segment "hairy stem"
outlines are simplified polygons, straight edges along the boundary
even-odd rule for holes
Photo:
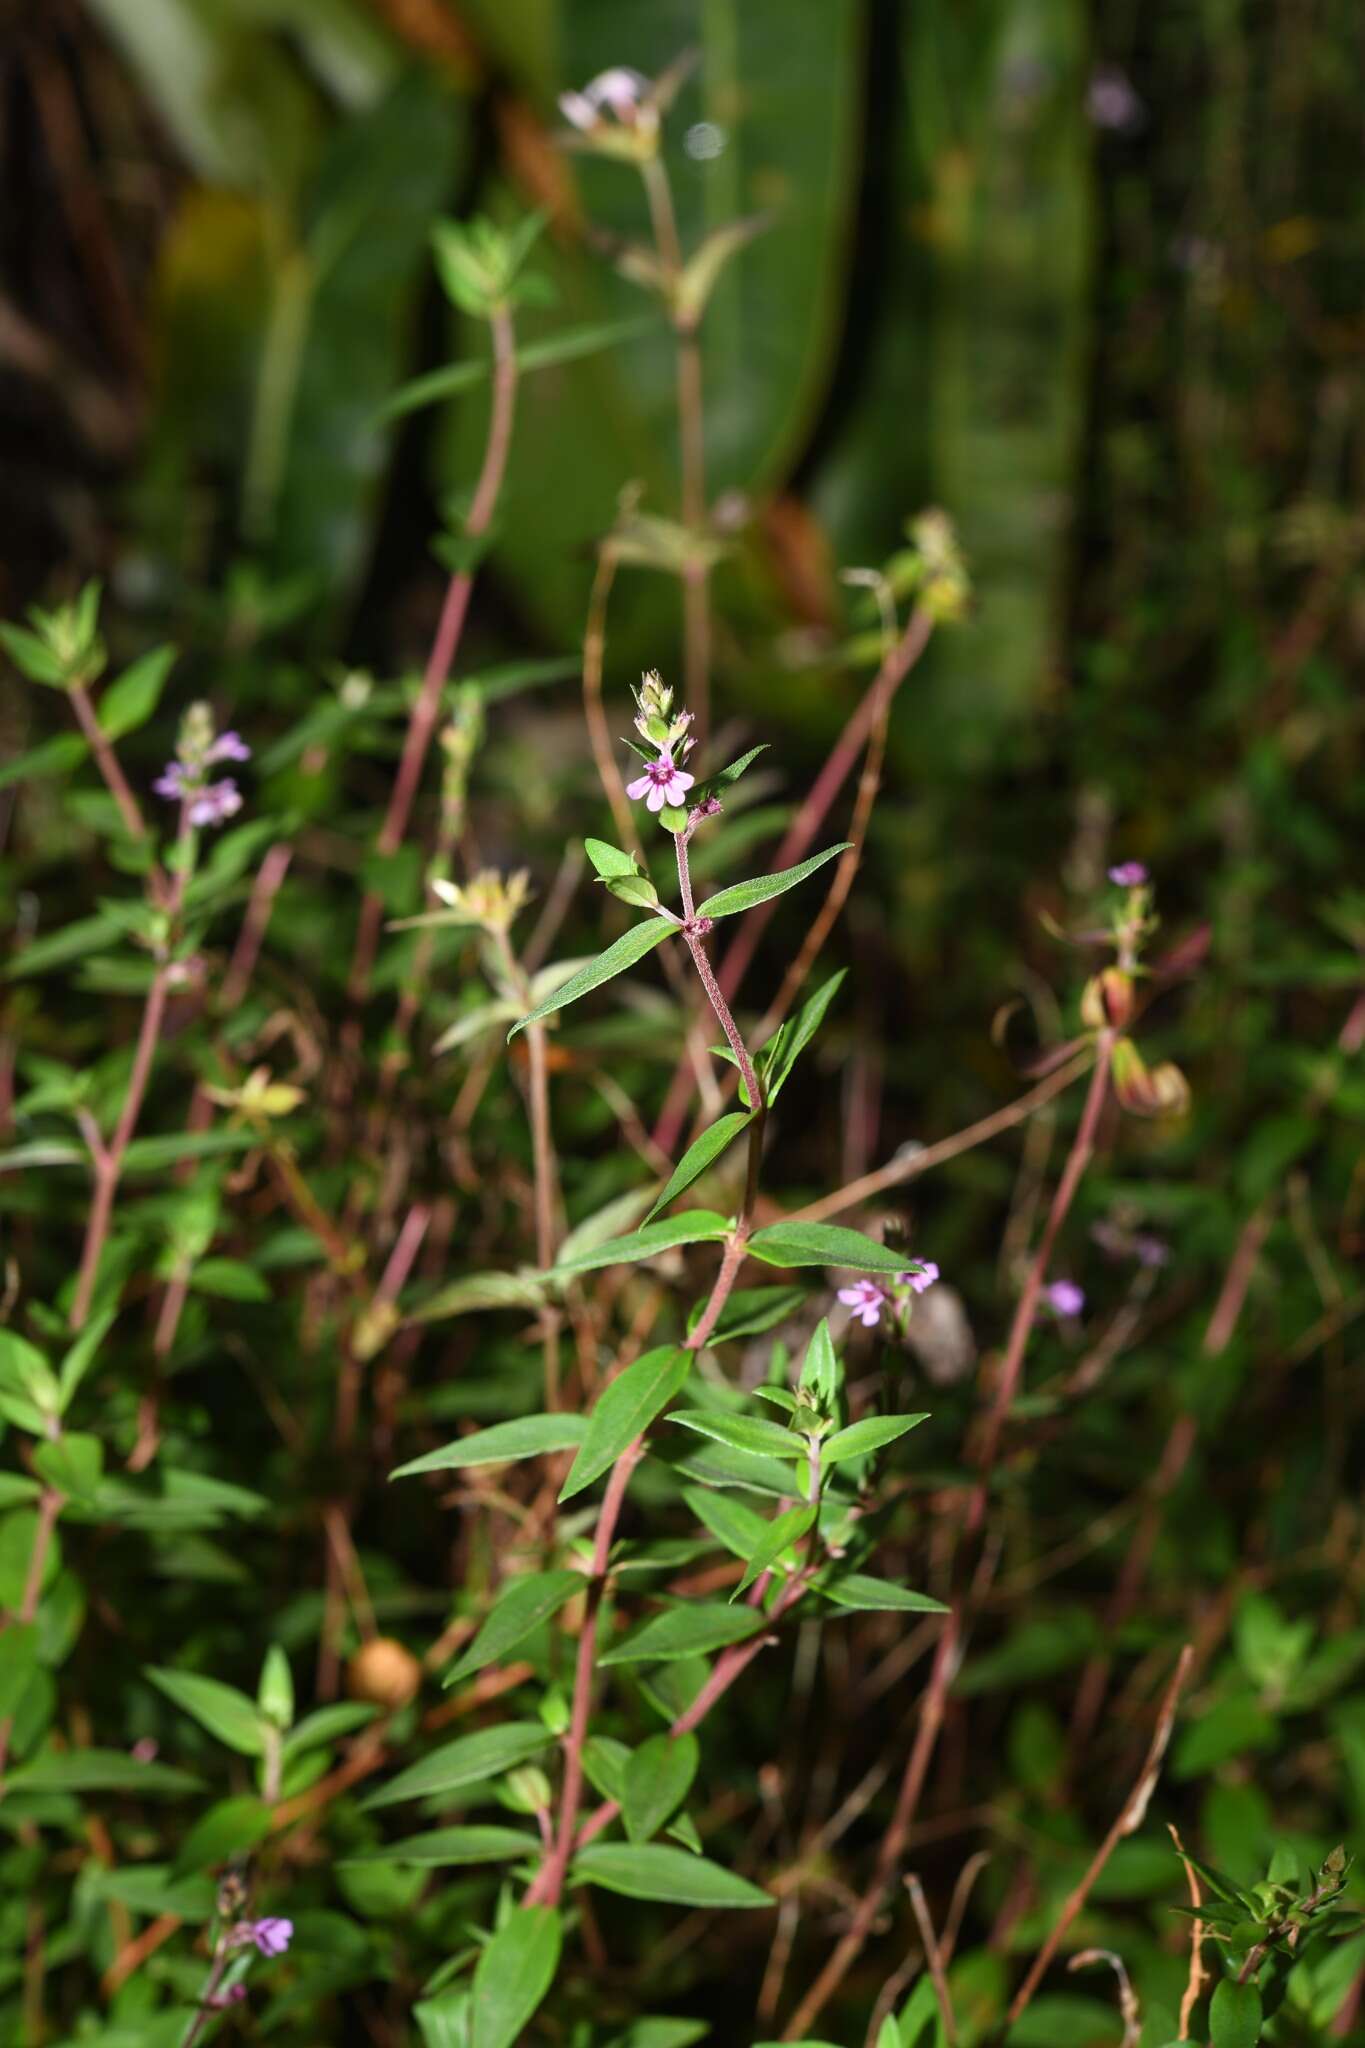
[[[147,837],[146,825],[136,798],[119,762],[113,745],[102,729],[84,686],[78,683],[71,686],[67,693],[77,720],[108,788],[116,803],[126,830],[134,840],[143,840]]]

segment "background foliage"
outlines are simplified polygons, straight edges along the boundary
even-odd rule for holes
[[[350,1687],[384,1704],[375,1639],[425,1661],[422,1691],[382,1725],[401,1762],[455,1711],[439,1680],[503,1572],[516,1517],[387,1472],[477,1421],[538,1406],[540,1350],[504,1313],[406,1327],[365,1373],[359,1433],[335,1446],[336,1326],[314,1242],[245,1138],[186,1173],[180,1139],[196,1079],[226,1087],[260,1062],[305,1095],[287,1137],[328,1215],[394,1221],[405,1198],[433,1211],[418,1289],[529,1259],[530,1157],[517,1063],[430,1051],[481,990],[469,949],[445,934],[387,1126],[327,1093],[354,1064],[344,985],[361,889],[401,916],[421,904],[422,856],[371,851],[445,579],[428,546],[478,468],[488,384],[400,413],[394,392],[485,347],[432,278],[432,220],[544,207],[555,304],[527,311],[525,340],[600,323],[616,344],[524,378],[508,477],[457,671],[480,682],[484,727],[461,849],[472,865],[527,866],[575,958],[616,932],[575,865],[582,834],[607,829],[575,680],[596,547],[628,482],[660,514],[676,507],[672,336],[609,256],[645,226],[637,180],[556,147],[555,93],[618,61],[655,73],[688,45],[702,58],[669,124],[683,238],[758,213],[767,227],[721,278],[704,332],[708,481],[729,545],[716,573],[715,717],[734,747],[773,742],[724,828],[725,879],[761,866],[865,687],[838,568],[884,561],[919,507],[947,506],[973,568],[973,616],[936,640],[898,699],[861,875],[828,955],[849,977],[775,1124],[767,1180],[789,1209],[1007,1103],[1029,1052],[1071,1038],[1086,961],[1053,934],[1092,923],[1110,860],[1140,858],[1155,877],[1165,943],[1209,926],[1205,963],[1154,1001],[1142,1045],[1189,1076],[1189,1117],[1153,1125],[1109,1113],[1060,1255],[1087,1308],[1040,1328],[999,1496],[997,1595],[975,1622],[909,1852],[941,1928],[968,1857],[986,1848],[949,1973],[963,2042],[1001,2039],[1008,1995],[1136,1779],[1178,1646],[1196,1648],[1179,1727],[1148,1823],[1112,1857],[1072,1940],[1122,1953],[1139,1992],[1147,2048],[1173,2039],[1189,1949],[1168,1818],[1193,1853],[1250,1883],[1281,1847],[1312,1867],[1365,1823],[1360,1441],[1362,645],[1365,635],[1358,21],[1345,0],[948,0],[804,7],[784,0],[53,0],[6,39],[0,386],[3,617],[102,577],[113,672],[165,642],[179,650],[158,710],[120,742],[140,794],[169,754],[179,710],[202,695],[252,742],[245,836],[220,842],[206,986],[219,987],[253,868],[278,835],[295,848],[256,983],[227,1015],[194,990],[175,1009],[118,1206],[103,1328],[72,1413],[102,1450],[105,1494],[76,1474],[44,1593],[38,1678],[0,1635],[18,1780],[0,1801],[0,2037],[174,2043],[200,1982],[209,1870],[259,1832],[270,1903],[297,1923],[291,1956],[253,1980],[254,2027],[297,2043],[414,2039],[412,2008],[487,1912],[497,1873],[342,1861],[385,1838],[345,1779],[356,1731],[329,1723],[268,1840],[249,1771],[146,1676],[165,1666],[255,1690],[270,1644],[287,1654],[302,1715]],[[710,1857],[778,1892],[779,1912],[692,1917],[594,1892],[605,1967],[573,1970],[538,2026],[546,2040],[747,2043],[776,2032],[844,1929],[881,1840],[933,1644],[890,1614],[801,1633],[766,1656],[717,1717],[693,1808]],[[65,705],[7,669],[0,685],[2,883],[16,969],[2,997],[6,1327],[58,1361],[88,1192],[73,1112],[117,1107],[144,985],[106,905],[131,887],[108,855],[108,805],[71,748]],[[916,1351],[851,1339],[850,1380],[931,1418],[899,1453],[887,1545],[910,1584],[946,1592],[945,1505],[1077,1107],[1058,1108],[886,1196],[860,1220],[905,1226],[946,1275]],[[678,1048],[666,983],[644,971],[621,1012],[589,1005],[556,1038],[555,1111],[570,1224],[655,1181],[617,1130],[620,1091],[653,1122]],[[605,681],[615,734],[642,667],[681,668],[674,580],[626,567],[613,592]],[[916,1924],[898,1891],[820,2027],[847,2044],[915,1993]],[[1363,2039],[1359,1936],[1304,1962],[1272,2041]],[[1010,2038],[1055,2048],[1120,2041],[1111,1985],[1056,1973]],[[0,1606],[20,1607],[32,1532],[28,1439],[10,1427],[0,1494]],[[374,1074],[417,940],[385,937],[365,1023]],[[765,1000],[809,920],[786,904],[764,938],[747,1003]],[[152,1343],[166,1285],[189,1288],[170,1356]],[[120,1777],[134,1744],[154,1744],[162,1799]],[[634,1743],[658,1723],[638,1699],[611,1732]],[[829,1295],[793,1314],[798,1347]]]

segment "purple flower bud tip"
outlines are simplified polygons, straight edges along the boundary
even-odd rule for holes
[[[654,762],[648,765],[644,773],[627,786],[627,795],[633,800],[645,799],[648,810],[656,814],[666,805],[679,806],[683,803],[687,790],[693,786],[695,778],[676,767],[670,753],[665,752]]]
[[[1061,1317],[1073,1317],[1080,1314],[1085,1304],[1085,1292],[1075,1283],[1064,1278],[1049,1284],[1045,1290],[1045,1298],[1053,1310]]]
[[[188,822],[194,826],[220,825],[242,808],[242,798],[236,784],[230,778],[203,788],[188,806]]]
[[[918,1271],[907,1271],[896,1275],[897,1285],[910,1288],[915,1294],[922,1294],[940,1278],[940,1270],[937,1264],[931,1261],[924,1261]]]
[[[289,1947],[294,1931],[293,1922],[287,1918],[267,1917],[254,1922],[249,1929],[249,1936],[263,1956],[272,1957],[283,1954]]]
[[[1119,887],[1137,887],[1148,881],[1148,872],[1144,864],[1137,861],[1127,861],[1111,867],[1108,871],[1109,881]]]
[[[881,1312],[888,1299],[885,1290],[871,1279],[864,1279],[838,1291],[838,1299],[851,1309],[853,1318],[868,1328],[877,1327]]]
[[[229,730],[218,736],[205,754],[205,761],[209,764],[224,760],[245,761],[251,757],[251,749],[235,730]]]

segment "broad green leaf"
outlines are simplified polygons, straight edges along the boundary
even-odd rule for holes
[[[488,1615],[471,1644],[447,1674],[444,1683],[448,1687],[504,1656],[555,1614],[577,1592],[583,1591],[587,1583],[581,1572],[565,1568],[511,1579],[500,1591]]]
[[[491,1272],[465,1276],[438,1290],[410,1312],[409,1321],[420,1323],[449,1319],[459,1315],[497,1308],[529,1310],[541,1306],[545,1297],[544,1282],[532,1272],[516,1273]]]
[[[570,1882],[586,1882],[637,1899],[718,1909],[767,1907],[775,1903],[769,1893],[707,1859],[662,1844],[593,1843],[577,1853],[570,1868]]]
[[[584,839],[584,849],[597,875],[604,879],[616,879],[639,874],[639,865],[635,856],[610,843],[591,837]]]
[[[98,723],[106,736],[114,741],[139,728],[153,715],[176,656],[173,648],[163,646],[150,650],[136,661],[114,682],[104,690],[97,707]]]
[[[0,1389],[32,1404],[41,1417],[57,1415],[61,1409],[60,1385],[42,1353],[32,1344],[12,1331],[0,1327]]]
[[[849,841],[829,848],[790,868],[771,875],[751,879],[721,891],[698,907],[698,916],[714,918],[741,913],[778,896],[797,885],[829,861],[848,849]]]
[[[648,1621],[623,1642],[598,1657],[600,1665],[667,1660],[706,1654],[743,1640],[765,1626],[764,1614],[748,1608],[738,1609],[727,1604],[693,1601],[675,1607]]]
[[[40,1793],[107,1791],[154,1794],[182,1794],[198,1790],[202,1781],[187,1771],[154,1762],[141,1762],[125,1752],[92,1748],[44,1753],[6,1773],[6,1791]]]
[[[625,1775],[631,1753],[629,1746],[616,1738],[592,1734],[584,1746],[584,1769],[589,1781],[602,1797],[620,1802],[624,1792]]]
[[[622,1815],[628,1838],[634,1843],[646,1842],[667,1822],[686,1797],[697,1772],[700,1753],[696,1736],[689,1733],[676,1738],[663,1733],[648,1738],[632,1755],[626,1769],[621,1800]]]
[[[823,1223],[787,1221],[762,1228],[747,1241],[748,1254],[774,1266],[790,1267],[805,1266],[845,1267],[862,1271],[895,1273],[905,1269],[906,1257],[852,1229]]]
[[[836,1605],[856,1611],[885,1612],[945,1613],[949,1608],[926,1595],[872,1576],[856,1572],[842,1575],[837,1579],[817,1583],[815,1590]]]
[[[644,921],[630,928],[609,948],[556,988],[553,994],[517,1022],[508,1033],[508,1041],[530,1024],[562,1009],[636,963],[677,928],[673,921],[662,916]]]
[[[262,1717],[254,1702],[237,1689],[211,1677],[150,1666],[145,1675],[175,1704],[194,1718],[217,1739],[241,1754],[257,1757],[263,1753],[265,1741]]]
[[[754,1511],[725,1493],[702,1487],[689,1487],[684,1490],[684,1499],[698,1519],[733,1554],[747,1561],[762,1540],[769,1525]]]
[[[96,1494],[103,1471],[104,1453],[102,1442],[92,1435],[68,1432],[56,1439],[39,1445],[33,1453],[34,1468],[45,1482],[69,1499],[87,1502]]]
[[[580,1273],[615,1264],[642,1261],[668,1249],[697,1242],[717,1242],[728,1236],[731,1227],[728,1220],[714,1211],[698,1209],[648,1225],[627,1235],[611,1239],[577,1252],[567,1261],[562,1260],[540,1278],[560,1280]]]
[[[516,1910],[482,1950],[474,1972],[471,1999],[471,2048],[512,2048],[550,1989],[558,1964],[563,1934],[559,1912],[550,1906],[532,1906]]]
[[[678,1346],[661,1346],[644,1354],[623,1370],[602,1392],[593,1409],[586,1434],[559,1496],[561,1501],[572,1498],[608,1469],[667,1405],[683,1385],[691,1368],[692,1354]]]
[[[785,1551],[807,1533],[815,1521],[818,1510],[814,1503],[806,1503],[781,1513],[766,1525],[763,1538],[749,1557],[745,1572],[731,1597],[732,1601],[738,1598],[761,1574],[774,1566]]]
[[[496,1778],[539,1753],[551,1740],[547,1729],[539,1722],[508,1722],[459,1738],[427,1755],[363,1801],[365,1808],[377,1808],[417,1798],[438,1797]]]
[[[518,349],[516,358],[519,372],[524,375],[538,369],[578,360],[599,352],[610,350],[659,328],[658,317],[651,315],[630,319],[588,324]],[[385,423],[478,386],[491,374],[489,360],[473,359],[451,364],[412,380],[398,389],[376,416]]]
[[[773,1457],[804,1457],[804,1445],[792,1432],[764,1418],[705,1410],[683,1410],[671,1414],[670,1421],[735,1449]]]
[[[842,1380],[841,1363],[835,1350],[827,1318],[822,1318],[811,1337],[804,1359],[799,1383],[802,1391],[810,1396],[827,1411],[832,1405]]]
[[[1255,2048],[1261,2038],[1262,2006],[1260,1991],[1254,1982],[1239,1984],[1225,1978],[1215,1987],[1210,2006],[1210,2028],[1211,2048]]]
[[[537,1414],[496,1424],[485,1430],[474,1432],[406,1464],[389,1474],[391,1479],[413,1476],[427,1472],[512,1462],[520,1459],[581,1446],[589,1427],[588,1418],[580,1414]]]
[[[526,1832],[505,1826],[490,1824],[458,1826],[429,1831],[392,1844],[355,1852],[342,1859],[346,1863],[392,1862],[435,1868],[517,1860],[523,1856],[534,1858],[541,1848],[538,1839]]]
[[[39,1497],[42,1490],[38,1481],[23,1474],[8,1472],[0,1472],[0,1509],[29,1502]],[[11,1646],[7,1640],[7,1649]]]
[[[916,1413],[912,1415],[869,1417],[835,1432],[822,1444],[822,1463],[829,1465],[876,1450],[896,1440],[927,1419],[927,1413]]]
[[[751,1120],[750,1113],[738,1111],[725,1114],[699,1136],[687,1149],[649,1212],[646,1222],[680,1195],[722,1154]]]
[[[189,1283],[194,1292],[238,1301],[265,1302],[272,1298],[270,1286],[252,1266],[240,1260],[217,1256],[200,1260],[194,1268]]]

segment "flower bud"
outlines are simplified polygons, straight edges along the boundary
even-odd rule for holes
[[[1096,1030],[1107,1027],[1122,1030],[1131,1020],[1134,1006],[1134,991],[1131,977],[1121,969],[1112,966],[1104,969],[1087,983],[1081,999],[1081,1018],[1087,1027]]]
[[[538,1767],[526,1765],[509,1772],[498,1789],[499,1801],[511,1811],[530,1814],[548,1811],[551,1804],[552,1790],[546,1774]]]
[[[1115,1091],[1122,1106],[1132,1113],[1154,1117],[1183,1115],[1191,1105],[1189,1085],[1180,1069],[1172,1062],[1163,1062],[1150,1071],[1132,1041],[1124,1037],[1115,1044],[1113,1058],[1113,1074]]]

